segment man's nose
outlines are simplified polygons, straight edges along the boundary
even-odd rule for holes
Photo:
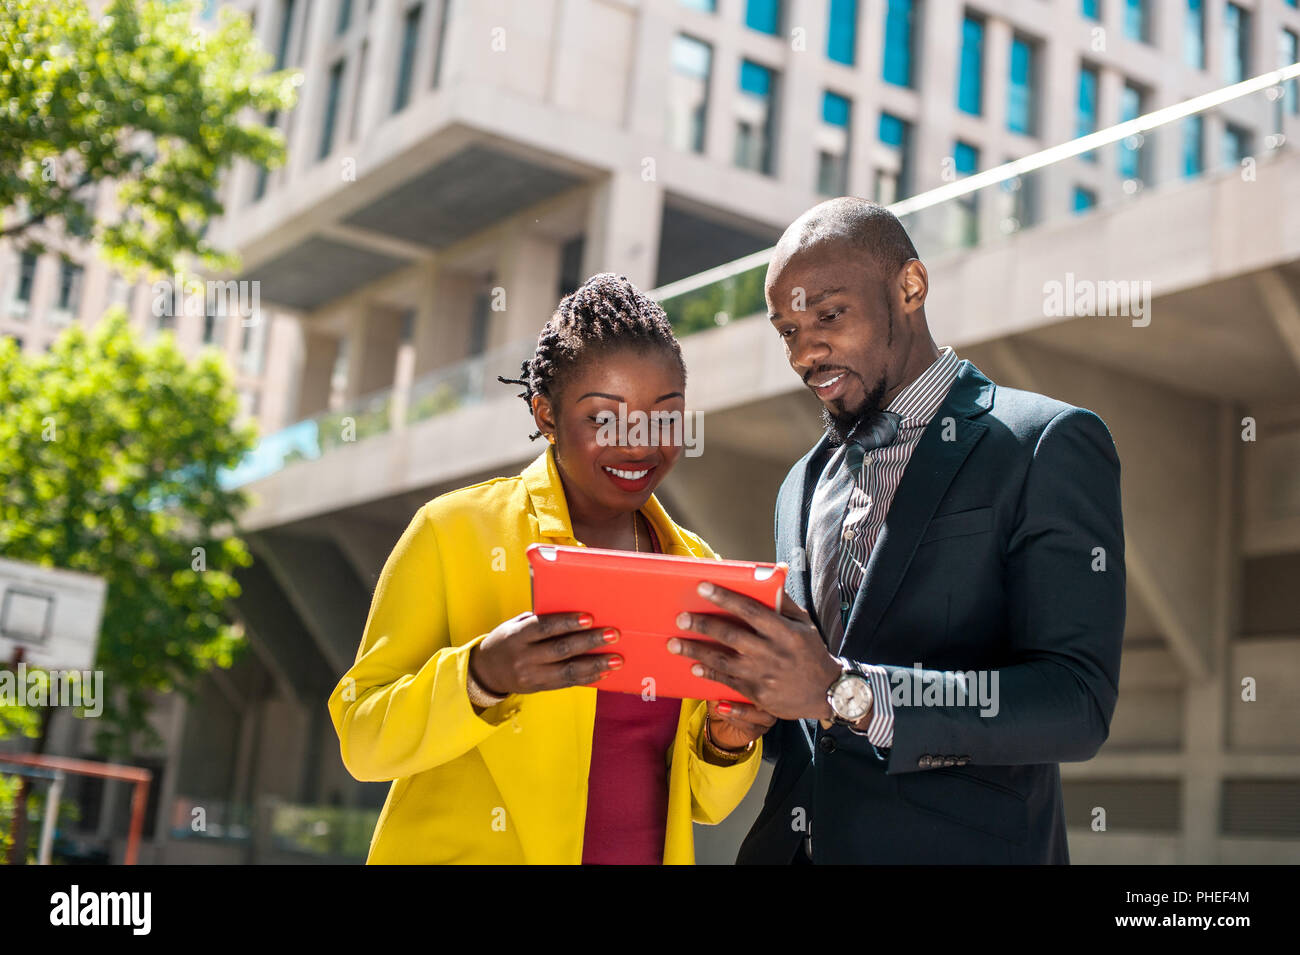
[[[792,367],[803,377],[819,365],[826,364],[830,354],[829,348],[819,335],[805,333],[798,335],[790,350],[790,359]]]

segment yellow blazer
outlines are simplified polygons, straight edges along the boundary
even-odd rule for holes
[[[367,863],[514,863],[579,864],[581,860],[597,691],[588,686],[512,696],[477,715],[469,700],[466,682],[470,649],[503,621],[531,608],[530,578],[524,550],[532,542],[577,545],[550,447],[517,476],[498,478],[442,495],[422,505],[392,551],[378,581],[356,659],[329,697],[328,706],[346,768],[359,781],[393,781],[371,842]],[[675,740],[671,746],[664,863],[694,864],[693,822],[718,824],[737,806],[757,775],[762,740],[745,760],[729,766],[712,765],[701,757],[706,702],[683,699]],[[702,539],[676,525],[652,495],[642,511],[654,527],[665,553],[703,558],[718,557]]]

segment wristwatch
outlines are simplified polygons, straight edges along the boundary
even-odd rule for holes
[[[839,660],[843,668],[838,678],[832,683],[827,692],[827,701],[833,711],[833,723],[848,726],[851,730],[871,710],[873,701],[871,686],[868,678],[845,660]]]

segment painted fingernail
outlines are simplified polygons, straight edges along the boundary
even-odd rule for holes
[[[732,711],[732,707],[730,703],[724,701],[718,703],[717,708],[720,713],[727,714]]]
[[[591,614],[583,613],[578,618],[578,625],[581,627],[589,627],[594,623],[594,619]]]
[[[680,612],[676,618],[676,623],[679,628],[686,629],[690,628],[690,615],[685,612]]]
[[[607,643],[615,642],[618,638],[618,631],[611,628],[603,631],[602,635],[602,639]]]
[[[609,659],[607,665],[608,669],[619,669],[623,664],[623,658],[619,656],[614,656]]]
[[[674,654],[679,654],[681,650],[681,642],[676,638],[670,638],[667,642],[667,651]]]
[[[706,581],[699,584],[696,591],[702,596],[709,597],[713,592],[713,585]]]
[[[693,666],[691,671],[694,676],[698,677],[702,677],[704,674],[704,669],[701,665],[697,665]]]

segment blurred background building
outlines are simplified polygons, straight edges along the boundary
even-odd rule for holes
[[[84,249],[60,248],[38,258],[0,248],[0,330],[39,350],[69,321],[93,322],[116,300],[146,336],[171,325],[184,348],[220,347],[230,359],[245,406],[266,437],[232,480],[256,495],[243,527],[258,562],[242,574],[239,610],[253,648],[233,670],[210,674],[197,702],[163,698],[154,717],[167,745],[137,762],[156,770],[144,859],[166,862],[354,861],[363,854],[388,785],[356,783],[343,768],[324,700],[354,656],[378,572],[415,510],[437,493],[518,469],[539,452],[515,390],[494,380],[515,373],[560,297],[596,271],[618,271],[657,295],[679,329],[690,374],[689,407],[706,413],[704,455],[682,460],[659,494],[672,514],[728,557],[771,560],[774,492],[789,466],[818,438],[817,403],[791,372],[763,314],[761,258],[728,264],[769,247],[789,222],[823,197],[850,194],[893,203],[1298,61],[1296,0],[248,0],[258,36],[280,65],[304,72],[298,107],[265,120],[284,129],[290,158],[282,170],[238,167],[221,186],[227,212],[210,237],[243,255],[243,280],[260,282],[261,317],[250,325],[213,316],[156,319],[147,286],[132,290]],[[936,337],[1002,384],[1045,392],[1099,412],[1111,429],[1123,460],[1129,608],[1119,703],[1108,742],[1094,761],[1061,766],[1074,862],[1300,862],[1300,438],[1300,101],[1294,81],[1215,104],[1137,135],[923,208],[899,207],[932,277],[927,313]],[[1054,314],[1046,283],[1151,289],[1142,316]],[[121,856],[127,788],[84,791],[85,834]],[[696,827],[700,862],[730,862],[765,792],[766,769],[746,803],[720,828]],[[89,756],[89,731],[58,713],[49,751]],[[206,808],[208,832],[190,831],[190,808]],[[1095,806],[1106,808],[1106,832],[1091,829]],[[1243,680],[1255,681],[1257,700],[1242,701]]]

